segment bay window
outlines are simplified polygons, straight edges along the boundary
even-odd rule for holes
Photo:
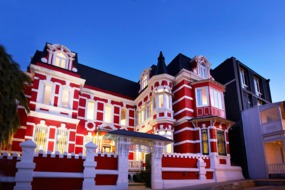
[[[215,89],[210,88],[210,94],[211,104],[212,106],[220,109],[224,109],[223,102],[223,94],[222,92]]]
[[[159,132],[158,130],[158,135],[163,136],[169,139],[173,140],[173,133],[170,131],[164,130],[160,130]],[[171,143],[167,145],[164,147],[164,152],[169,153],[173,153],[173,143]]]
[[[207,106],[209,105],[208,94],[208,89],[207,87],[203,87],[201,88],[197,88],[196,91],[196,106],[199,107]]]

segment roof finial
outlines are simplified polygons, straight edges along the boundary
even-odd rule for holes
[[[160,74],[167,73],[167,71],[165,63],[165,59],[161,50],[158,58],[158,60],[156,72],[155,74],[157,75]]]

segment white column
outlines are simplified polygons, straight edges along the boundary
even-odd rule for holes
[[[117,145],[118,149],[118,173],[117,188],[120,189],[128,189],[128,158],[130,146],[130,138],[126,137],[118,137],[118,142],[117,140],[118,146]]]
[[[205,170],[206,164],[202,158],[199,158],[197,162],[197,166],[199,170],[199,179],[202,180],[206,180],[206,168]]]
[[[83,164],[84,165],[83,178],[84,176],[83,185],[83,189],[95,189],[95,182],[96,172],[95,167],[97,166],[97,162],[94,159],[95,155],[95,151],[97,148],[97,146],[92,142],[90,142],[85,145],[86,149],[86,158]]]
[[[20,145],[22,148],[22,154],[21,161],[16,164],[16,169],[17,167],[18,171],[16,174],[15,179],[16,184],[14,188],[14,190],[31,190],[32,188],[31,183],[33,179],[33,171],[35,167],[35,163],[33,161],[34,155],[34,151],[37,145],[31,140],[29,140],[20,144]]]
[[[151,188],[154,189],[163,189],[162,172],[162,166],[161,162],[164,145],[164,143],[162,142],[154,142],[153,145],[153,150],[151,156]]]

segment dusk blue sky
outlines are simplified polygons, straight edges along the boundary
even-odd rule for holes
[[[135,81],[138,81],[142,71],[156,63],[160,50],[164,54],[167,65],[177,54],[181,53],[191,58],[197,55],[204,55],[210,62],[214,68],[228,58],[233,56],[261,75],[270,80],[272,98],[274,102],[285,100],[285,57],[285,0],[235,0],[112,0],[90,0],[82,1],[68,0],[64,1],[48,0],[37,1],[33,0],[1,0],[0,5],[1,9],[0,42],[21,66],[25,72],[31,58],[36,50],[43,50],[46,42],[64,45],[74,52],[78,53],[79,62],[97,69]]]

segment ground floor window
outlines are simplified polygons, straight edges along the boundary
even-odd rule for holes
[[[58,151],[62,154],[62,153],[67,152],[68,145],[68,141],[69,131],[65,128],[58,128],[57,132],[57,136],[56,149]]]
[[[36,148],[36,152],[38,152],[40,150],[46,151],[47,149],[47,142],[48,132],[48,128],[49,127],[45,126],[44,121],[41,121],[41,124],[37,125],[35,129],[34,138],[34,140],[37,146]]]
[[[217,138],[218,154],[221,155],[226,155],[225,139],[224,131],[222,131],[218,130],[217,133]]]
[[[209,154],[209,150],[208,139],[208,133],[207,129],[203,129],[201,130],[202,144],[202,154],[207,155]]]

